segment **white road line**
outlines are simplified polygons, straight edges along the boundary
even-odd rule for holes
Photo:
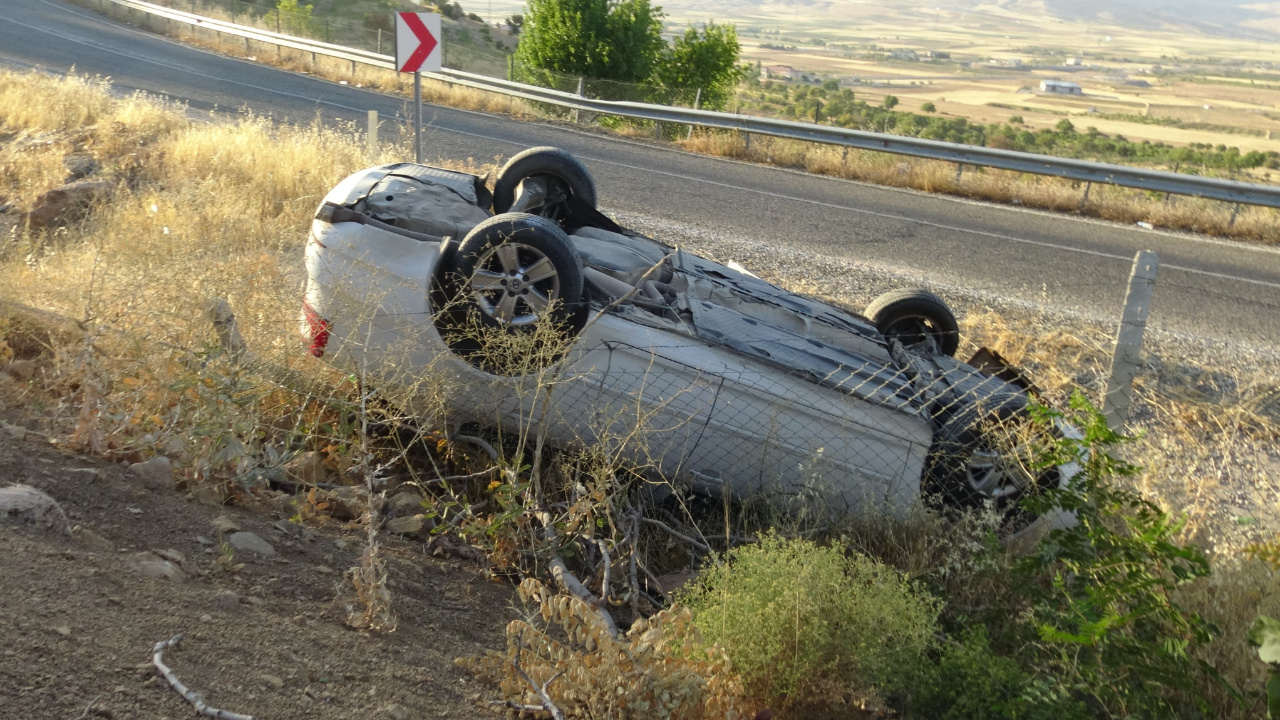
[[[948,231],[971,234],[977,236],[1127,262],[1133,259],[1129,256],[1092,250],[1025,238],[922,220],[897,214],[852,207],[695,177],[580,155],[582,159],[631,170],[687,180],[738,191],[887,219],[911,223]],[[357,112],[364,112],[366,109],[232,80],[116,51],[93,43],[13,20],[8,20],[13,24],[112,54],[221,82]],[[1163,264],[1162,268],[1203,276],[1240,282],[1280,290],[1280,283],[1259,280],[1172,264]],[[523,144],[487,135],[434,125],[428,126],[438,130],[518,146]],[[93,18],[67,9],[72,14]],[[57,6],[44,0],[44,5]]]

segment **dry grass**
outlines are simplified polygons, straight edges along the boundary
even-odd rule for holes
[[[0,299],[66,318],[57,331],[31,329],[20,314],[0,317],[5,353],[36,363],[37,373],[27,382],[0,381],[0,398],[25,412],[29,428],[108,457],[136,460],[164,452],[174,457],[187,488],[220,487],[221,496],[249,483],[266,447],[301,437],[326,455],[326,464],[346,473],[367,463],[335,404],[306,392],[245,375],[227,362],[203,312],[207,298],[228,297],[254,352],[315,381],[332,398],[352,398],[347,379],[306,358],[296,331],[304,232],[320,196],[344,176],[366,164],[363,139],[354,128],[285,127],[250,118],[231,124],[190,123],[178,107],[145,96],[111,99],[103,81],[0,72],[0,192],[23,211],[37,192],[61,182],[61,157],[70,152],[90,152],[118,184],[114,197],[77,224],[43,235],[8,226],[12,242],[0,261]],[[1165,358],[1141,377],[1134,423],[1146,433],[1129,451],[1148,468],[1144,489],[1166,507],[1190,515],[1187,537],[1213,550],[1215,577],[1188,590],[1186,600],[1223,627],[1224,637],[1210,647],[1211,658],[1236,685],[1256,688],[1263,671],[1250,653],[1243,635],[1256,612],[1280,613],[1275,572],[1242,554],[1244,545],[1274,537],[1276,516],[1243,525],[1223,509],[1225,498],[1242,487],[1275,493],[1275,476],[1252,473],[1246,461],[1280,442],[1276,376],[1254,368],[1216,369]],[[1027,369],[1052,398],[1077,385],[1095,390],[1105,371],[1110,333],[1049,316],[970,313],[963,331],[975,344],[988,344]],[[963,532],[973,551],[933,541],[936,517],[907,526],[853,528],[859,545],[914,573],[933,574],[962,601],[978,607],[982,593],[960,591],[984,570],[967,564],[980,552],[981,522]],[[575,520],[586,528],[602,517],[594,499]],[[608,494],[615,478],[607,471],[587,489]],[[366,574],[376,581],[377,557],[371,555]],[[1223,717],[1243,717],[1224,700]],[[493,526],[477,522],[475,533],[492,535]],[[1274,511],[1276,494],[1260,507]],[[400,150],[387,147],[387,161]]]
[[[817,174],[1029,207],[1083,215],[1128,224],[1147,222],[1155,226],[1270,244],[1280,242],[1280,212],[1267,208],[1241,206],[1233,221],[1233,205],[1221,202],[1188,197],[1165,199],[1162,195],[1115,186],[1093,185],[1086,203],[1082,182],[967,166],[958,175],[956,164],[854,150],[794,140],[753,136],[749,141],[739,133],[696,133],[691,139],[677,142],[682,148],[700,153],[798,169]]]

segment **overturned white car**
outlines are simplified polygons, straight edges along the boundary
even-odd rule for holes
[[[1026,492],[1067,481],[1071,467],[1028,470],[1013,441],[995,441],[990,428],[1023,418],[1028,395],[995,366],[981,369],[951,358],[958,345],[956,321],[940,298],[921,290],[895,291],[879,298],[861,316],[785,291],[739,268],[718,264],[624,229],[596,209],[596,188],[586,168],[572,155],[554,148],[534,148],[516,156],[502,168],[491,193],[477,176],[407,162],[370,168],[346,178],[326,196],[315,218],[306,250],[307,283],[302,326],[312,353],[411,398],[428,380],[447,424],[476,423],[492,428],[538,428],[539,437],[555,447],[612,445],[626,462],[710,493],[816,499],[838,512],[872,508],[900,516],[927,491],[961,507],[990,502],[1011,508]],[[565,349],[518,372],[494,364],[485,342],[535,331],[544,320],[572,339]]]

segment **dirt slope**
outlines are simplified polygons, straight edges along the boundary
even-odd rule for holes
[[[253,508],[209,507],[171,491],[147,491],[127,468],[63,451],[31,433],[20,441],[11,432],[0,432],[0,486],[23,482],[47,492],[62,505],[76,531],[71,539],[0,520],[0,718],[197,718],[192,708],[146,668],[154,643],[185,632],[183,644],[164,656],[174,673],[213,706],[262,718],[466,718],[491,716],[482,705],[489,694],[453,665],[453,658],[503,646],[502,629],[513,616],[509,587],[486,579],[477,566],[424,555],[421,544],[390,542],[388,552],[398,630],[386,636],[348,630],[336,593],[343,570],[353,565],[362,551],[362,531],[331,528],[303,532],[286,522],[287,500],[265,501]],[[216,566],[220,534],[209,523],[220,514],[274,546],[275,558],[237,551],[234,561],[245,566],[234,573]],[[180,579],[149,576],[138,568],[142,559],[155,569],[164,562],[149,551],[173,549],[185,556]],[[235,600],[214,597],[222,589],[236,594]]]

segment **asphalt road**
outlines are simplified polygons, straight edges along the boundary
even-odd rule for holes
[[[1134,252],[1155,249],[1162,260],[1152,311],[1152,327],[1214,341],[1280,348],[1280,251],[891,189],[700,156],[566,128],[431,106],[427,107],[426,157],[489,159],[535,145],[557,145],[580,156],[596,176],[602,208],[658,218],[704,230],[841,257],[989,295],[1039,303],[1102,318],[1117,318]],[[288,121],[335,120],[362,122],[369,108],[386,117],[404,116],[405,102],[390,97],[196,49],[108,19],[89,10],[54,0],[5,0],[0,11],[0,64],[108,76],[118,88],[144,90],[184,101],[194,110],[250,111]]]

